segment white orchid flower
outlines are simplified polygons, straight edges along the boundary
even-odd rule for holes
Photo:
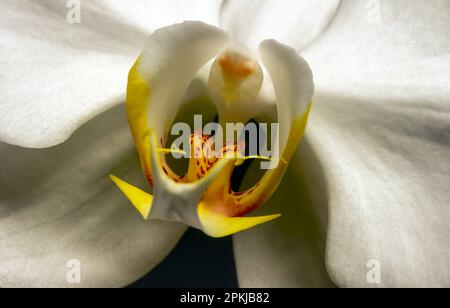
[[[67,1],[4,0],[0,4],[2,15],[0,22],[1,63],[0,163],[0,286],[67,286],[67,261],[77,259],[84,269],[79,286],[126,286],[145,274],[166,257],[189,225],[217,238],[232,234],[239,281],[241,287],[368,286],[450,286],[449,160],[450,34],[450,2],[445,0],[415,1],[305,1],[82,1],[80,20],[69,24]],[[166,133],[184,102],[206,98],[215,104],[221,121],[246,121],[259,116],[274,116],[280,124],[280,163],[243,196],[229,189],[229,181],[236,159],[222,159],[202,165],[198,159],[190,159],[188,173],[181,177],[169,169],[164,151]],[[110,180],[108,174],[146,220],[139,218]],[[314,88],[315,94],[305,137],[298,150],[310,109]],[[370,279],[371,265],[378,267],[377,280]],[[154,189],[149,191],[141,168]],[[256,215],[245,215],[261,206]]]

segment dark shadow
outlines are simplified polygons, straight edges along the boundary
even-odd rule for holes
[[[218,239],[210,238],[202,232],[194,229],[189,229],[172,252],[161,264],[148,274],[128,287],[133,288],[157,288],[161,287],[174,288],[233,288],[238,287],[231,237]]]

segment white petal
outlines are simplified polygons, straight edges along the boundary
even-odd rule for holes
[[[115,10],[121,14],[121,18],[125,20],[132,20],[142,29],[146,31],[181,22],[188,19],[193,20],[202,21],[212,25],[219,25],[219,14],[222,0],[210,0],[206,1],[200,0],[171,0],[159,1],[137,0],[130,1],[114,0],[104,0],[105,4],[110,8]]]
[[[270,212],[277,212],[282,213],[281,217],[273,222],[262,225],[254,229],[234,235],[234,247],[239,283],[240,287],[330,287],[334,285],[328,277],[325,267],[325,233],[326,221],[322,221],[321,217],[326,216],[326,208],[322,209],[315,208],[308,195],[303,172],[299,159],[293,159],[278,190],[263,208]],[[304,154],[310,151],[309,147],[302,143],[302,164],[308,165],[314,162],[310,160],[305,160]]]
[[[234,41],[243,42],[252,47],[256,48],[260,42],[266,39],[274,39],[300,50],[312,43],[328,26],[338,7],[339,1],[335,0],[318,0],[314,1],[298,0],[249,0],[243,1],[235,0],[231,0],[224,3],[221,13],[221,27],[232,33]]]
[[[317,97],[307,136],[319,158],[319,164],[314,168],[323,170],[323,178],[328,184],[325,190],[313,189],[316,195],[326,195],[330,209],[327,258],[329,272],[335,282],[342,286],[450,286],[450,249],[449,243],[450,226],[449,189],[450,171],[449,154],[450,138],[449,129],[450,65],[449,49],[450,22],[448,15],[450,5],[449,1],[380,1],[380,24],[374,16],[378,6],[355,1],[344,2],[329,32],[307,53],[316,78],[316,87],[321,94]],[[374,264],[370,260],[376,260],[381,267],[380,284],[370,284],[366,274],[373,274]]]
[[[138,279],[154,267],[169,253],[185,230],[184,226],[177,224],[143,220],[121,195],[108,176],[112,172],[126,179],[137,181],[145,188],[146,182],[142,175],[133,143],[128,130],[124,108],[120,106],[101,115],[81,128],[65,143],[53,148],[42,150],[25,149],[0,143],[0,155],[2,159],[0,170],[0,286],[5,287],[73,287],[113,287],[124,286]],[[72,285],[67,282],[66,276],[70,269],[66,267],[68,260],[76,259],[81,262],[81,285]]]
[[[228,34],[216,27],[198,21],[188,21],[159,29],[150,36],[145,45],[137,64],[137,73],[147,84],[150,90],[146,101],[139,101],[140,105],[147,104],[147,116],[148,128],[154,129],[159,140],[167,126],[173,121],[183,101],[182,99],[195,76],[205,64],[228,46],[229,42]],[[129,86],[129,92],[135,89]]]
[[[0,96],[0,140],[25,147],[48,147],[62,142],[68,138],[75,129],[99,113],[121,102],[125,92],[128,71],[143,45],[149,32],[162,25],[188,18],[200,18],[207,15],[205,6],[200,6],[190,12],[177,1],[172,2],[166,1],[153,7],[154,2],[134,2],[130,4],[119,1],[81,1],[81,24],[71,24],[66,21],[66,16],[70,11],[65,0],[26,1],[22,0],[5,0],[0,3],[2,15],[0,22],[0,45],[2,49]]]
[[[345,92],[357,95],[380,95],[384,97],[396,97],[412,99],[435,97],[444,102],[450,91],[448,72],[450,68],[450,20],[447,13],[450,9],[450,2],[443,0],[436,0],[424,2],[419,1],[415,2],[401,1],[343,1],[336,17],[328,31],[303,54],[312,67],[316,83],[321,91]]]
[[[265,40],[260,45],[260,53],[273,85],[277,107],[278,121],[280,125],[280,141],[279,145],[281,152],[285,149],[296,119],[305,115],[310,104],[314,93],[314,85],[312,72],[307,62],[292,48],[282,44],[274,40]],[[291,148],[297,146],[296,142]]]
[[[420,107],[405,108],[402,101],[395,100],[365,99],[331,96],[318,96],[317,107],[311,117],[310,128],[307,138],[311,142],[320,162],[314,169],[322,169],[324,176],[318,180],[328,183],[326,190],[317,190],[315,194],[328,196],[330,215],[327,250],[327,262],[329,271],[335,282],[342,286],[369,286],[366,276],[369,270],[365,265],[374,258],[381,263],[381,286],[404,286],[415,287],[450,286],[450,248],[448,244],[450,230],[448,201],[450,197],[448,186],[450,175],[450,164],[448,158],[450,139],[448,128],[450,124],[449,117],[427,108],[428,101],[416,102]]]

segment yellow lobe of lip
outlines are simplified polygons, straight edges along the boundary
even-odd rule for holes
[[[153,196],[127,183],[120,179],[115,176],[111,175],[111,179],[123,193],[130,201],[146,221],[148,219],[151,209],[153,200]]]
[[[209,236],[217,238],[228,236],[254,227],[261,224],[268,222],[280,217],[282,214],[277,214],[264,216],[254,217],[230,217],[218,214],[210,210],[201,202],[198,207],[198,215],[204,231]]]

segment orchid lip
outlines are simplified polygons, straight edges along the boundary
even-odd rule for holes
[[[260,55],[266,71],[262,69],[255,56],[243,45],[231,44],[227,34],[220,29],[198,22],[186,22],[160,29],[151,35],[143,51],[130,72],[127,93],[127,108],[128,118],[144,172],[154,192],[150,195],[113,176],[112,179],[145,219],[157,219],[180,222],[203,231],[212,237],[221,237],[245,230],[277,218],[280,214],[258,217],[245,216],[266,202],[278,186],[296,147],[302,138],[308,117],[313,90],[312,75],[308,65],[294,50],[275,41],[264,41],[260,47]],[[202,150],[211,144],[211,135],[196,131],[188,134],[190,149],[166,145],[176,113],[190,84],[202,67],[211,62],[209,78],[206,83],[209,94],[217,109],[219,123],[236,122],[244,123],[263,112],[260,101],[260,92],[264,77],[272,81],[278,120],[280,125],[279,134],[274,134],[271,147],[273,154],[261,155],[258,151],[252,155],[242,155],[240,142],[214,142],[214,152],[230,154],[219,157],[210,157]],[[247,190],[235,192],[231,185],[231,177],[234,169],[248,159],[256,159],[271,166],[260,180]],[[168,164],[166,156],[175,153],[184,156],[191,153],[186,174],[178,175]]]

